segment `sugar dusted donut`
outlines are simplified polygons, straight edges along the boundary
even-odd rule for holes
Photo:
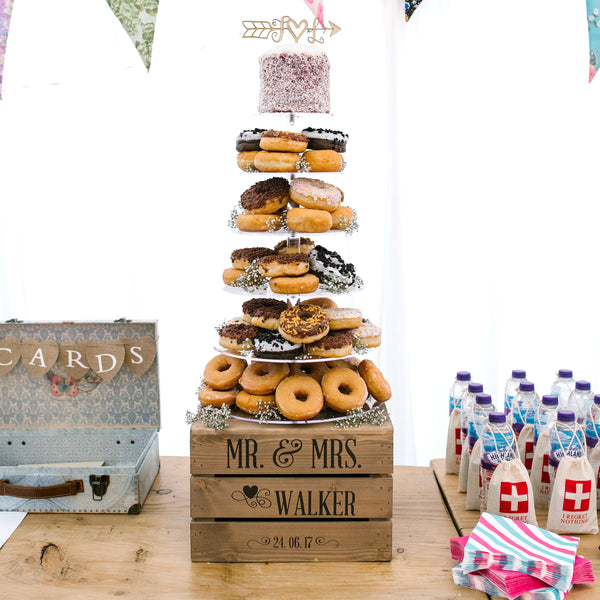
[[[260,140],[262,132],[266,130],[259,128],[253,128],[255,129],[241,131],[236,138],[236,149],[238,152],[255,151],[260,151]]]
[[[257,261],[258,271],[265,277],[271,278],[271,277],[294,276],[302,275],[308,272],[310,265],[308,254],[273,254],[262,257]]]
[[[275,246],[274,251],[280,254],[292,254],[297,253],[308,254],[315,246],[314,241],[309,238],[303,237],[295,237],[291,238],[289,237],[281,241]]]
[[[215,390],[207,386],[203,386],[198,393],[198,398],[201,404],[205,406],[209,405],[218,408],[222,407],[224,405],[232,405],[235,401],[238,391],[237,387],[227,390]]]
[[[352,335],[346,331],[331,331],[321,339],[308,345],[306,350],[312,357],[331,358],[339,358],[347,356],[352,353]]]
[[[275,398],[274,394],[262,395],[254,395],[250,394],[244,390],[240,390],[236,396],[235,403],[240,410],[253,415],[259,413],[261,408],[274,405],[275,403]]]
[[[269,287],[274,293],[283,294],[303,294],[315,292],[318,288],[319,280],[315,275],[308,273],[303,275],[294,277],[275,277],[269,280]]]
[[[342,155],[334,150],[307,150],[302,156],[299,162],[299,166],[298,170],[302,171],[317,172],[340,172],[344,167],[344,163]],[[255,167],[256,165],[256,157],[255,159]]]
[[[289,366],[285,363],[261,362],[252,362],[243,372],[239,381],[239,385],[249,394],[261,396],[271,394],[275,391],[280,382],[289,375]]]
[[[314,378],[307,376],[290,376],[282,381],[277,388],[275,394],[276,404],[280,411],[287,419],[296,421],[309,419],[317,415],[323,409],[323,393],[320,385]]]
[[[271,249],[264,247],[253,247],[249,248],[236,249],[232,252],[231,257],[232,265],[234,269],[243,270],[247,269],[253,261],[262,257],[267,256],[273,253]]]
[[[365,382],[368,390],[372,397],[379,402],[384,402],[390,399],[392,395],[391,387],[380,370],[373,361],[364,359],[358,366],[358,372]]]
[[[319,306],[324,309],[331,308],[336,308],[337,304],[331,298],[325,297],[316,297],[308,299],[300,301],[300,304],[310,304],[314,305]]]
[[[360,341],[365,347],[369,348],[378,347],[381,343],[381,329],[377,326],[368,322],[363,322],[359,327],[351,330],[352,335]]]
[[[237,383],[247,365],[246,360],[240,358],[232,357],[222,354],[218,354],[209,361],[205,367],[203,376],[208,386],[214,390],[227,390],[233,388]]]
[[[258,327],[271,330],[277,330],[279,326],[279,321],[281,313],[287,309],[287,303],[283,301],[271,298],[254,298],[243,303],[242,308],[244,321]]]
[[[236,221],[236,225],[240,231],[251,232],[260,232],[277,231],[283,227],[283,221],[281,215],[275,214],[254,214],[242,213],[237,216]]]
[[[318,340],[327,335],[329,328],[328,320],[325,315],[324,311],[320,307],[312,305],[296,305],[282,312],[280,316],[279,333],[286,339],[295,343],[310,343]]]
[[[285,207],[289,200],[289,184],[286,178],[280,177],[274,177],[260,181],[256,183],[242,193],[240,200],[241,205],[246,213],[255,214],[272,214]]]
[[[303,363],[298,362],[290,364],[290,375],[308,375],[320,383],[324,374],[327,372],[328,368],[324,362],[305,362]]]
[[[339,330],[357,328],[362,324],[362,313],[360,309],[352,308],[325,308],[324,310],[329,322],[330,330]]]
[[[339,230],[347,230],[354,217],[354,210],[347,206],[339,206],[332,214],[332,229]]]
[[[300,154],[289,152],[275,152],[259,151],[254,158],[254,165],[260,172],[296,172],[297,168],[296,164],[300,159]]]
[[[232,268],[226,268],[223,272],[222,278],[225,285],[230,285],[234,282],[241,276],[246,272],[243,270]]]
[[[246,172],[256,172],[257,170],[254,164],[254,160],[259,151],[257,149],[252,151],[248,151],[240,152],[237,156],[237,164],[240,169]]]
[[[363,406],[368,397],[368,392],[366,384],[360,375],[351,369],[341,368],[335,368],[329,370],[323,377],[321,384],[326,405],[338,412],[345,412]]]
[[[316,179],[312,179],[304,177],[299,177],[291,181],[289,192],[290,198],[298,204],[305,208],[321,210],[325,210],[329,212],[334,212],[339,206],[342,201],[343,195],[340,189],[332,185]]]
[[[331,213],[327,211],[302,208],[293,208],[287,211],[286,221],[290,230],[300,233],[316,233],[325,232],[331,229],[332,221]]]
[[[256,334],[258,328],[247,323],[239,322],[233,322],[225,325],[219,329],[219,344],[225,348],[237,351],[252,350],[252,340]]]
[[[260,143],[260,148],[266,151],[302,153],[306,150],[308,143],[308,137],[300,133],[296,133],[284,131],[266,130],[261,134]]]

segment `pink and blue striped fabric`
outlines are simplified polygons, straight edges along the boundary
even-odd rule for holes
[[[514,520],[487,513],[483,513],[476,527],[472,532],[466,545],[461,569],[464,574],[484,569],[495,568],[526,573],[564,592],[569,590],[572,582],[574,562],[579,539],[564,535],[560,536],[546,530]]]

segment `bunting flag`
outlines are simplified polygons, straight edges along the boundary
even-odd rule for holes
[[[423,0],[405,0],[405,20],[408,21],[411,17],[421,2]]]
[[[0,100],[2,97],[2,85],[4,64],[7,40],[13,4],[13,0],[0,0]]]
[[[600,0],[586,0],[587,6],[588,33],[589,37],[589,82],[591,82],[595,75],[598,67],[597,59],[600,54]]]
[[[323,0],[304,0],[314,14],[317,18],[322,26],[324,26],[323,7]]]
[[[156,17],[159,5],[159,0],[106,0],[111,9],[120,22],[134,44],[147,69],[149,70],[151,61],[152,50],[155,28]]]

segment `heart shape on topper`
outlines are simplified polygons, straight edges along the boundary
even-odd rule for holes
[[[118,372],[122,366],[124,361],[125,351],[124,345],[119,341],[107,342],[109,343],[88,342],[86,349],[86,355],[87,363],[94,372],[106,382],[109,382]]]
[[[87,362],[86,353],[88,344],[87,340],[76,344],[69,340],[62,342],[59,346],[59,354],[58,359],[65,371],[77,380],[81,379],[90,369],[89,365]]]
[[[125,348],[125,365],[137,376],[142,376],[150,367],[153,363],[155,359],[157,351],[156,346],[156,340],[148,336],[144,336],[136,340],[132,340],[127,338],[122,340]]]
[[[294,38],[296,43],[298,42],[301,37],[308,28],[308,24],[306,20],[302,20],[299,24],[295,20],[288,17],[286,23],[288,30]],[[300,33],[296,33],[297,30]]]
[[[21,343],[21,359],[23,364],[34,377],[38,379],[45,375],[55,363],[58,357],[58,344],[54,341],[48,340],[41,342],[28,338]]]
[[[17,364],[21,355],[21,343],[19,339],[14,337],[8,337],[0,341],[0,376],[8,374]]]
[[[243,492],[248,499],[252,499],[258,492],[258,487],[257,485],[249,486],[245,485],[247,486],[243,486]]]

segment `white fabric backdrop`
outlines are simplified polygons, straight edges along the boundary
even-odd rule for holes
[[[343,30],[326,45],[332,65],[333,126],[351,134],[347,171],[338,178],[350,204],[360,211],[361,231],[350,238],[325,243],[354,261],[367,282],[367,289],[352,299],[374,321],[384,324],[384,345],[375,355],[395,388],[391,408],[395,428],[396,462],[423,464],[444,453],[448,388],[457,369],[470,369],[497,401],[511,368],[525,368],[541,393],[547,392],[557,368],[569,367],[599,390],[597,237],[595,120],[599,82],[587,85],[587,37],[584,7],[569,7],[557,0],[532,0],[511,13],[499,0],[425,0],[407,25],[395,0],[369,3],[372,15],[361,14],[364,3],[328,0],[325,14]],[[238,313],[242,298],[221,292],[220,275],[233,248],[262,243],[260,239],[231,235],[225,226],[231,208],[250,180],[236,168],[233,141],[238,131],[264,122],[257,115],[257,58],[270,44],[240,39],[242,19],[272,19],[288,13],[298,19],[311,16],[300,0],[212,3],[181,0],[161,3],[150,75],[104,1],[55,0],[21,0],[15,5],[5,70],[5,98],[0,105],[0,179],[3,214],[0,223],[0,320],[16,317],[31,320],[151,318],[159,319],[162,408],[161,453],[187,454],[189,441],[183,413],[195,406],[195,390],[214,341],[214,325]]]

